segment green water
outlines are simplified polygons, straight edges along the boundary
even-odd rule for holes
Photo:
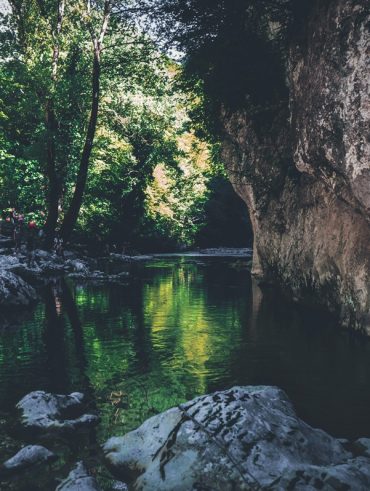
[[[136,427],[148,417],[197,395],[238,384],[273,384],[285,389],[303,419],[340,437],[370,436],[370,344],[368,339],[338,328],[321,315],[302,310],[283,300],[273,291],[263,293],[252,281],[244,261],[233,259],[211,259],[200,261],[189,258],[174,258],[166,260],[155,260],[136,266],[128,285],[95,286],[71,282],[57,281],[43,290],[43,300],[34,311],[13,320],[10,326],[3,326],[0,336],[0,415],[1,461],[9,457],[25,442],[13,434],[15,403],[27,393],[39,389],[61,393],[81,391],[87,394],[90,408],[99,412],[102,420],[92,440],[81,442],[73,450],[63,454],[63,463],[56,472],[59,478],[65,476],[72,463],[83,455],[99,468],[98,447],[110,436],[122,434]]]

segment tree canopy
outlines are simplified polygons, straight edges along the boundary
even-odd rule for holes
[[[164,55],[140,26],[146,10],[137,2],[115,2],[12,0],[12,12],[2,15],[0,33],[3,50],[0,60],[1,93],[0,98],[0,163],[1,209],[15,207],[39,222],[46,232],[46,247],[51,247],[55,234],[61,234],[67,242],[70,238],[97,243],[109,242],[121,247],[124,242],[144,244],[149,233],[154,241],[185,245],[193,242],[206,221],[206,205],[213,192],[210,183],[217,176],[226,186],[226,179],[217,155],[217,142],[206,142],[191,117],[197,105],[192,102],[202,96],[193,87],[188,94],[179,82],[183,66]]]

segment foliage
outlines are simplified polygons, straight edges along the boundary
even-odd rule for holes
[[[304,30],[302,21],[308,14],[313,3],[308,0],[186,0],[136,0],[145,12],[144,19],[166,47],[182,57],[183,71],[179,81],[180,87],[192,95],[192,105],[191,116],[201,134],[206,134],[207,138],[222,139],[222,125],[220,125],[220,114],[231,111],[247,109],[263,132],[269,130],[270,116],[288,105],[288,93],[285,72],[289,42],[301,36]]]
[[[210,169],[209,151],[206,145],[196,139],[192,133],[186,133],[180,138],[180,143],[183,154],[177,168],[169,168],[164,165],[158,165],[154,172],[154,181],[147,189],[146,205],[147,209],[147,222],[150,228],[150,220],[155,226],[157,238],[170,237],[180,244],[185,245],[191,245],[197,232],[204,224],[204,205],[208,196],[207,184],[209,179]]]
[[[229,107],[240,107],[247,102],[257,106],[266,103],[266,98],[271,105],[282,97],[286,97],[284,74],[282,68],[282,61],[284,57],[284,38],[291,10],[291,2],[287,0],[192,0],[185,2],[178,0],[165,0],[159,4],[156,0],[148,0],[149,4],[156,5],[152,15],[157,23],[157,30],[178,46],[179,51],[184,53],[184,63],[187,74],[187,83],[199,90],[199,79],[209,101],[216,105],[225,104]]]
[[[151,244],[166,247],[192,244],[203,228],[207,217],[206,205],[211,195],[208,186],[212,179],[224,173],[219,161],[216,144],[208,131],[204,123],[204,88],[202,84],[187,87],[182,76],[182,67],[161,54],[151,40],[140,31],[130,16],[129,3],[117,1],[102,53],[100,82],[101,92],[99,115],[85,193],[75,233],[75,240],[98,244],[109,243],[120,248],[126,243],[142,248],[151,240]],[[91,73],[92,69],[90,27],[99,28],[99,1],[87,25],[84,1],[66,2],[62,29],[56,33],[58,1],[45,2],[13,0],[13,15],[1,18],[0,35],[4,49],[0,58],[0,187],[0,208],[16,207],[21,211],[41,216],[46,210],[50,192],[50,177],[47,170],[50,145],[54,145],[58,196],[59,226],[73,198],[82,149],[85,140],[91,101]],[[53,55],[56,45],[59,53],[57,75],[53,77]],[[44,115],[51,110],[55,117],[55,128],[49,127]]]

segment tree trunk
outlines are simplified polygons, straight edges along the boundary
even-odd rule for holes
[[[45,122],[47,130],[47,160],[46,173],[48,180],[48,191],[47,202],[48,212],[46,222],[44,228],[45,238],[44,245],[46,249],[51,249],[53,245],[58,217],[58,209],[60,190],[59,181],[56,169],[56,154],[55,143],[57,124],[52,102],[50,99],[46,104],[45,118]]]
[[[55,142],[57,135],[58,126],[55,113],[52,96],[46,101],[45,118],[45,124],[47,132],[47,160],[46,173],[48,180],[47,209],[48,207],[47,218],[44,227],[45,236],[44,243],[45,248],[49,250],[52,248],[54,241],[59,212],[58,208],[59,204],[60,190],[60,186],[59,179],[56,168],[56,149]],[[64,15],[65,4],[65,0],[60,0],[58,3],[58,8],[57,23],[55,35],[55,40],[53,48],[51,80],[54,84],[57,80],[57,74],[60,50],[59,43],[59,37],[61,33]],[[42,11],[42,4],[40,8]]]
[[[92,77],[92,103],[88,127],[84,146],[81,157],[79,170],[77,175],[76,184],[73,197],[69,208],[65,216],[61,229],[61,237],[66,244],[69,240],[72,232],[77,221],[82,202],[87,179],[89,163],[95,135],[96,129],[99,106],[100,86],[100,50],[96,48],[94,51],[93,70]]]

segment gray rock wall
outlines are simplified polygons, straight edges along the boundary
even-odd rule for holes
[[[370,169],[369,116],[370,112],[369,91],[369,10],[367,0],[334,0],[330,2],[317,2],[305,24],[302,37],[291,44],[286,74],[289,88],[289,104],[273,108],[266,112],[263,131],[254,114],[248,114],[248,110],[230,113],[224,112],[222,119],[225,133],[223,154],[233,186],[248,205],[254,232],[253,273],[263,281],[279,283],[296,299],[311,300],[328,308],[338,315],[342,324],[370,331]]]

